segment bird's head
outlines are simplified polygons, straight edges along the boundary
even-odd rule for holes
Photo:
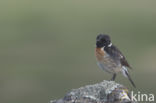
[[[105,34],[99,34],[96,38],[96,47],[99,48],[106,47],[110,47],[112,45],[111,40],[109,36]]]

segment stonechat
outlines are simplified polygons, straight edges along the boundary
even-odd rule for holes
[[[132,79],[131,78],[127,69],[128,68],[132,69],[130,65],[128,63],[125,57],[124,56],[117,47],[113,45],[109,36],[105,34],[99,34],[96,38],[96,48],[95,53],[97,61],[98,66],[103,70],[113,75],[114,76],[110,79],[114,81],[118,72],[119,74],[120,72],[126,77],[127,77],[133,86],[133,87],[137,88],[136,87]]]

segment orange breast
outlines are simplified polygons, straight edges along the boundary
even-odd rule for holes
[[[96,48],[95,50],[95,54],[98,61],[103,61],[104,57],[106,54],[102,49],[103,48]]]
[[[102,68],[100,65],[100,69],[101,67],[104,71],[105,70],[110,73],[115,73],[120,72],[122,68],[117,64],[116,65],[116,61],[115,63],[114,60],[109,57],[106,53],[106,52],[101,49],[103,48],[96,48],[95,51],[96,58],[98,62],[98,64],[99,62],[101,66],[102,64]]]

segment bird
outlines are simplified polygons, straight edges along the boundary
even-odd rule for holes
[[[116,46],[112,44],[110,36],[106,34],[99,34],[98,36],[97,34],[96,41],[96,45],[95,54],[98,66],[103,70],[113,75],[111,79],[111,81],[114,81],[118,73],[122,73],[124,76],[124,77],[128,78],[128,79],[134,88],[136,88],[136,86],[132,79],[131,78],[131,77],[128,71],[128,67],[129,69],[133,69],[132,68],[127,61],[125,57],[121,52]]]

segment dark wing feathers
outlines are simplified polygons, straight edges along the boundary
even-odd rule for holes
[[[120,61],[122,65],[130,68],[131,69],[133,68],[130,66],[125,58],[126,57],[124,57],[120,59]]]
[[[118,48],[113,45],[110,47],[105,47],[104,49],[109,55],[111,57],[116,61],[120,62],[121,64],[122,65],[130,68],[131,70],[131,67],[128,63],[124,56],[120,51]]]

